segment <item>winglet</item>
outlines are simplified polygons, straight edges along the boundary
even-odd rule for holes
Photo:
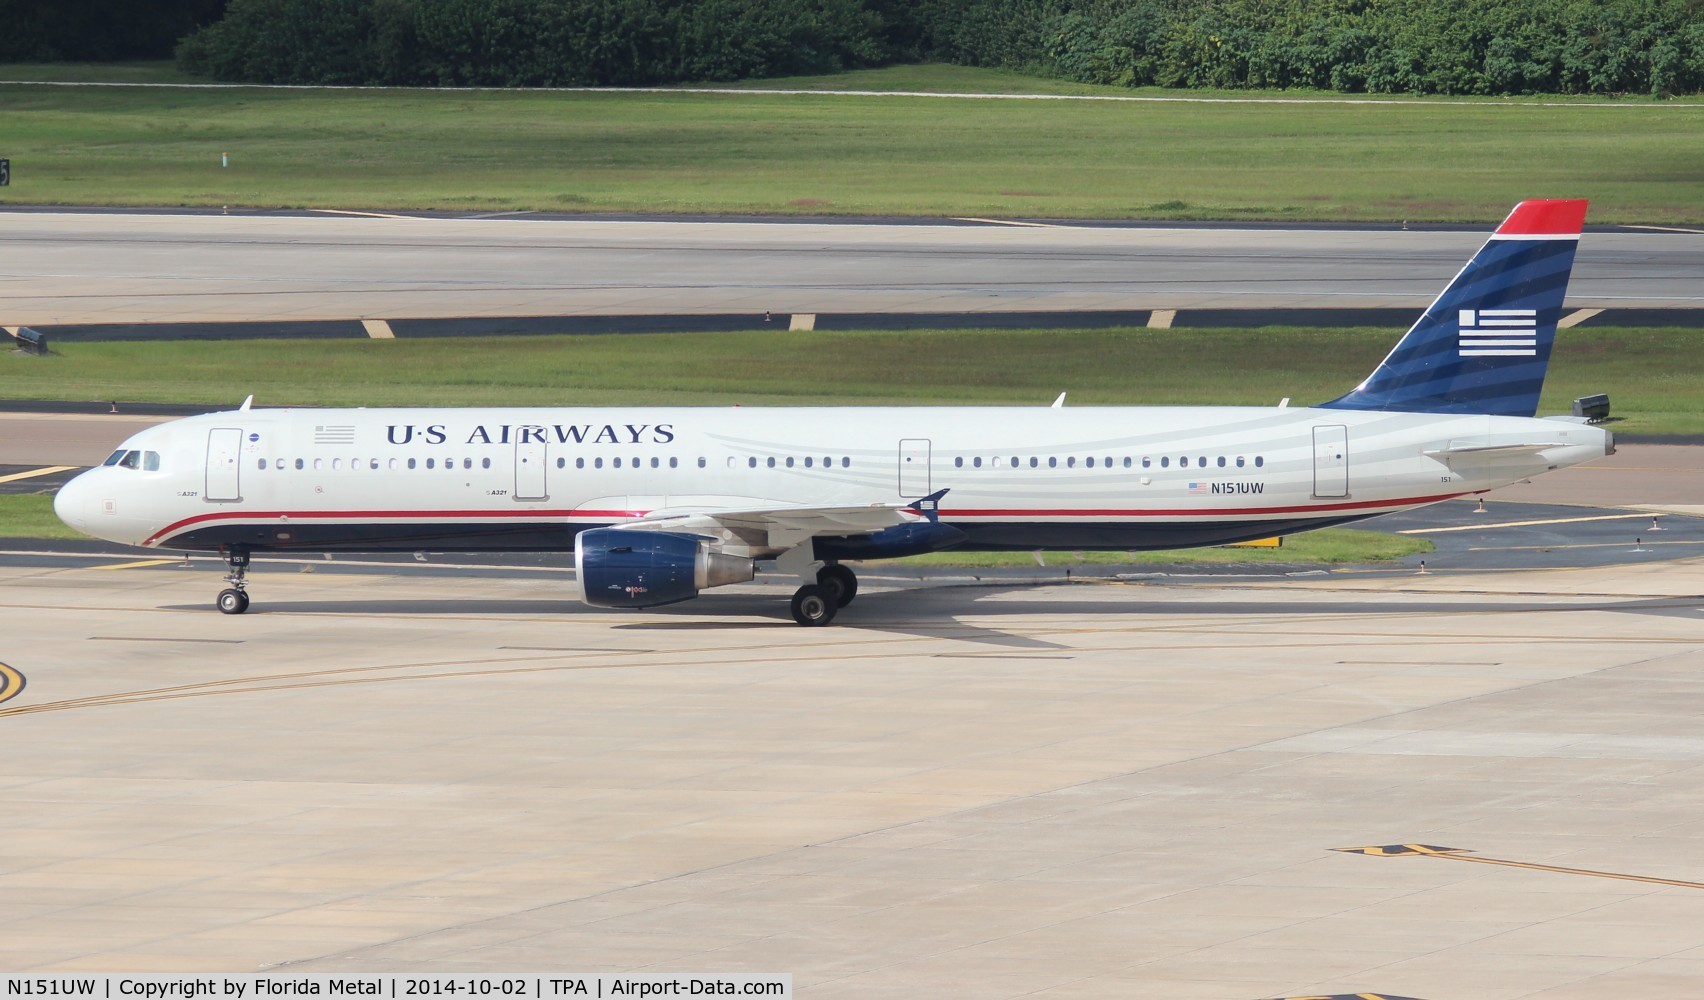
[[[1051,408],[1062,408],[1064,404],[1067,394],[1067,392],[1061,392],[1059,395],[1051,405]]]
[[[951,489],[942,489],[918,500],[909,505],[908,509],[914,510],[923,516],[931,523],[939,523],[939,503]]]
[[[239,411],[247,411],[251,408],[254,398],[253,394],[249,394],[245,399],[239,408]]]

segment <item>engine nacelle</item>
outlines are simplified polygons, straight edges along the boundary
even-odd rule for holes
[[[751,581],[755,575],[754,560],[713,551],[711,540],[696,535],[642,530],[596,529],[580,533],[575,540],[575,566],[581,601],[597,607],[628,609],[652,607],[688,600],[707,588]]]

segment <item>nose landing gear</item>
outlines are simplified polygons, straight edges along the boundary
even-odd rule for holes
[[[230,586],[219,593],[216,599],[216,606],[221,613],[229,615],[242,614],[249,608],[250,600],[246,590],[246,574],[251,558],[247,551],[234,549],[223,553],[231,572],[224,579]]]

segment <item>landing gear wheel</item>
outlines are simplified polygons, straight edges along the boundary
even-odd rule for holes
[[[250,600],[246,592],[246,576],[250,561],[250,554],[245,548],[224,550],[224,557],[231,571],[224,579],[229,587],[221,591],[216,600],[216,606],[221,613],[229,615],[243,614],[249,608]]]
[[[797,623],[804,626],[824,626],[832,621],[838,609],[835,594],[823,585],[809,584],[799,588],[791,599],[791,613]]]
[[[817,574],[817,583],[833,595],[837,606],[842,608],[852,603],[858,591],[858,583],[856,575],[849,568],[839,564],[831,564],[823,567]]]

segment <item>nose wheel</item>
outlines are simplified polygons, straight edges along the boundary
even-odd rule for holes
[[[246,573],[251,560],[247,551],[232,550],[225,553],[225,559],[231,571],[224,580],[230,586],[219,593],[216,599],[216,606],[221,613],[229,615],[242,614],[248,610],[251,601],[246,591]]]

